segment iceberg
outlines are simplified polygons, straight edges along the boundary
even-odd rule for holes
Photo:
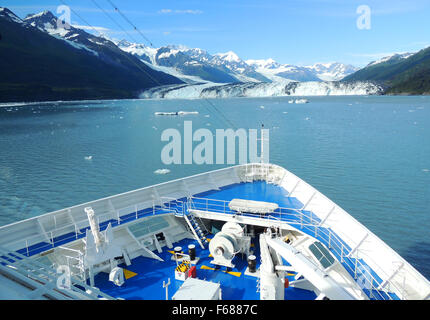
[[[158,169],[153,172],[156,174],[166,174],[170,173],[170,170],[168,169]]]
[[[186,115],[190,115],[199,114],[199,112],[197,111],[179,111],[175,112],[155,112],[154,115],[171,115],[175,116],[180,115],[178,116]]]

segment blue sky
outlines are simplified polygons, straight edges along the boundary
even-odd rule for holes
[[[361,66],[371,61],[395,52],[414,52],[430,45],[428,30],[430,30],[430,1],[426,0],[283,0],[216,0],[182,1],[152,0],[111,0],[138,28],[156,47],[169,44],[178,44],[205,49],[211,54],[233,50],[243,59],[263,59],[272,58],[279,62],[300,65],[336,61]],[[102,31],[113,38],[132,40],[148,44],[146,40],[128,24],[113,8],[108,0],[0,0],[0,6],[8,7],[20,17],[46,10],[50,10],[55,14],[57,7],[64,2],[72,8],[72,24],[86,25],[83,19],[92,26],[106,28]],[[367,5],[371,11],[371,25],[369,30],[357,28],[357,8],[361,5]],[[103,7],[111,18],[98,8]],[[127,34],[123,32],[116,23],[120,24]]]

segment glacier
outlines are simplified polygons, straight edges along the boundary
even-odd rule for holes
[[[227,84],[209,83],[190,85],[192,84],[164,86],[152,88],[141,93],[140,98],[147,99],[182,99],[221,98],[244,97],[265,97],[288,96],[334,96],[357,95],[378,95],[383,93],[383,88],[380,86],[371,82],[360,81],[352,82],[341,82],[331,81],[321,82],[317,81],[303,82],[280,81],[270,83],[260,82],[258,83],[254,82]]]

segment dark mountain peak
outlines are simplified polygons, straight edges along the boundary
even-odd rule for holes
[[[45,29],[48,27],[54,29],[58,28],[57,27],[57,17],[51,12],[47,10],[40,13],[36,14],[27,15],[24,21],[29,24],[32,24],[43,29]]]
[[[22,19],[20,18],[16,15],[10,10],[9,9],[4,7],[0,7],[0,18],[6,19],[6,20],[18,23],[22,23]]]
[[[43,18],[50,19],[55,18],[54,14],[48,10],[45,10],[45,11],[35,14],[28,14],[25,18],[24,20],[34,18],[45,19]]]

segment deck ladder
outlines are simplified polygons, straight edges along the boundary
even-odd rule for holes
[[[203,246],[209,242],[206,236],[208,232],[205,227],[203,223],[199,223],[196,218],[192,213],[187,213],[189,214],[184,214],[184,217],[186,221],[194,236],[200,245],[203,250],[206,246]]]

